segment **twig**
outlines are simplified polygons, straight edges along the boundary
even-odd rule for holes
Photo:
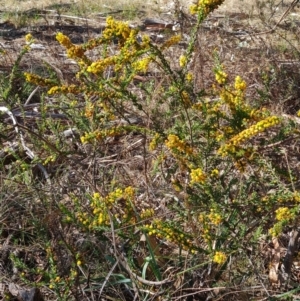
[[[94,20],[85,18],[74,16],[68,15],[64,15],[56,13],[54,13],[50,15],[47,16],[51,17],[55,17],[73,19],[87,22],[88,21],[92,22]],[[37,14],[40,16],[45,16],[45,14]],[[99,24],[104,27],[105,26],[104,22],[103,24]]]
[[[242,37],[252,35],[250,36],[255,36],[265,34],[274,32],[275,30],[282,21],[296,5],[299,1],[300,0],[293,0],[293,1],[287,9],[282,15],[279,20],[275,25],[274,27],[269,30],[257,33],[248,33],[250,34],[241,35]]]
[[[290,179],[293,191],[296,192],[294,183],[292,173],[291,171],[289,162],[288,157],[286,150],[285,148],[283,151],[286,161],[287,166]]]
[[[293,137],[289,137],[281,141],[280,141],[270,144],[257,148],[257,151],[260,151],[268,149],[273,149],[273,148],[283,144],[290,141],[295,139],[295,136],[291,136]]]
[[[18,123],[15,127],[19,127],[22,128],[38,138],[47,144],[47,146],[55,152],[61,155],[62,155],[62,152],[52,144],[48,141],[45,139],[40,135],[36,133],[27,127],[22,125]]]
[[[99,293],[99,298],[102,294],[103,290],[111,275],[115,269],[116,267],[119,263],[118,259],[117,259],[113,266],[110,270],[105,278],[105,279],[102,285]]]
[[[259,280],[259,281],[267,295],[267,296],[271,296],[270,295],[267,289],[264,284],[262,279],[261,278],[255,266],[251,260],[249,255],[247,255],[248,259],[249,262],[254,270],[255,273]]]
[[[25,106],[27,106],[34,95],[37,91],[38,91],[39,87],[38,85],[31,93],[27,99],[24,105]]]
[[[287,250],[287,252],[283,261],[282,270],[282,275],[286,283],[289,278],[293,261],[294,254],[297,249],[298,245],[298,241],[300,233],[299,232],[297,229],[294,229],[291,234],[288,247]]]
[[[117,265],[120,261],[119,257],[117,255],[117,251],[115,235],[115,231],[113,221],[112,215],[109,211],[109,216],[111,228],[112,238],[113,242],[114,254],[117,260],[116,259],[116,263]],[[135,300],[138,294],[138,289],[134,282],[133,283],[133,287],[135,291],[135,295],[134,298]],[[100,295],[101,297],[101,294]]]
[[[10,117],[12,121],[16,132],[19,136],[21,143],[22,146],[25,151],[25,152],[30,159],[32,160],[35,158],[35,154],[31,151],[31,149],[26,146],[24,138],[22,133],[19,129],[19,125],[14,115],[7,107],[1,106],[0,108],[0,112],[1,111],[5,113]],[[51,183],[49,175],[46,170],[42,164],[38,163],[37,165],[44,175],[45,178],[47,182],[51,185]]]

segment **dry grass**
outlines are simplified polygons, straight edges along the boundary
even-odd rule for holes
[[[70,12],[89,15],[95,12],[99,13],[107,9],[121,9],[125,10],[129,8],[135,8],[152,12],[166,12],[174,8],[174,3],[166,0],[159,0],[155,1],[151,0],[144,1],[136,0],[133,1],[119,0],[112,5],[111,1],[107,0],[108,1],[103,0],[95,2],[90,0],[84,1],[80,0],[74,1],[61,0],[61,1],[44,0],[40,1],[23,1],[11,0],[13,1],[2,0],[0,3],[3,12],[20,12],[32,9],[44,9],[59,8],[63,10],[67,10]],[[284,1],[282,6],[280,1],[271,1],[273,0],[266,1],[252,0],[248,1],[238,0],[226,0],[216,12],[217,13],[244,13],[250,16],[259,14],[263,11],[274,14],[275,10],[278,17],[283,8],[287,8],[292,1]],[[191,0],[187,1],[179,1],[179,6],[182,6],[186,11],[193,1]],[[252,22],[256,22],[254,19]]]
[[[34,9],[58,9],[62,11],[68,11],[69,13],[88,17],[96,13],[101,13],[110,10],[114,11],[120,9],[125,11],[129,9],[137,9],[149,11],[154,12],[162,12],[171,9],[174,5],[164,0],[155,1],[149,0],[145,1],[137,0],[132,1],[120,0],[113,3],[109,0],[93,1],[89,0],[85,1],[80,0],[78,1],[68,1],[64,0],[60,1],[45,0],[39,1],[16,1],[18,0],[8,1],[5,0],[0,2],[3,12],[11,12],[20,13],[27,10]]]

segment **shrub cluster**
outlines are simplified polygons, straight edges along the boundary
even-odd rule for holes
[[[140,35],[139,31],[125,23],[109,17],[102,35],[81,45],[74,45],[66,35],[58,33],[55,38],[65,49],[68,57],[76,62],[79,69],[71,84],[30,73],[24,75],[27,82],[47,88],[48,94],[61,100],[61,110],[69,112],[71,126],[76,128],[81,137],[77,142],[81,147],[90,146],[95,150],[98,157],[105,156],[100,146],[125,137],[142,136],[144,140],[143,153],[149,160],[145,163],[146,183],[132,181],[131,185],[124,178],[112,175],[110,169],[79,197],[74,193],[69,194],[72,204],[57,206],[64,217],[63,223],[76,227],[81,231],[115,243],[113,253],[105,255],[111,263],[118,259],[117,244],[132,258],[131,268],[146,278],[150,275],[155,281],[162,281],[164,266],[177,260],[176,255],[169,255],[167,249],[179,250],[178,256],[187,256],[187,272],[199,268],[192,263],[200,261],[214,270],[208,283],[221,281],[231,260],[242,267],[250,244],[254,254],[259,251],[258,241],[264,236],[275,237],[281,234],[286,225],[295,226],[299,212],[299,195],[292,172],[287,167],[285,171],[278,170],[268,150],[273,147],[278,151],[281,143],[293,135],[299,135],[296,125],[264,107],[256,107],[246,96],[247,84],[239,74],[234,79],[225,69],[215,51],[214,84],[209,91],[195,91],[193,83],[194,74],[189,68],[196,42],[197,30],[208,15],[224,1],[200,0],[191,7],[191,12],[197,15],[197,21],[188,46],[184,53],[179,56],[175,68],[168,59],[166,53],[180,41],[180,35],[173,36],[160,46],[154,44],[148,35]],[[68,283],[68,287],[76,284],[83,267],[90,268],[84,254],[74,246],[68,246],[74,261],[67,276],[60,276],[55,265],[56,261],[50,248],[47,252],[51,271],[48,276],[50,290],[56,288],[57,295],[66,297],[71,291],[64,289],[61,283]],[[152,109],[151,98],[156,88],[155,79],[136,83],[138,77],[154,71],[163,75],[166,84],[159,87],[160,97],[157,110]],[[147,247],[144,255],[149,259],[140,270],[134,253],[138,252],[141,236],[146,237]],[[59,156],[55,149],[47,147],[43,156],[44,163],[57,161]],[[156,196],[161,200],[167,193],[172,199],[163,205],[157,203]],[[148,122],[132,123],[132,115]],[[30,46],[34,38],[27,34],[26,39]],[[160,191],[155,191],[158,186],[157,181],[161,182]],[[165,120],[160,123],[156,121],[160,118]],[[69,150],[62,149],[66,155]],[[58,136],[56,146],[60,144]],[[102,281],[104,286],[107,280]]]

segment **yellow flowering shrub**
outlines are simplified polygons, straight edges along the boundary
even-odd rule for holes
[[[247,86],[245,81],[239,76],[236,76],[235,80],[234,87],[237,91],[245,91]]]
[[[191,182],[190,180],[191,185],[198,183],[203,184],[205,183],[206,177],[206,176],[203,171],[199,168],[195,169],[192,169],[191,172]]]
[[[258,134],[263,132],[269,128],[279,124],[280,120],[279,117],[275,116],[271,116],[267,118],[260,121],[246,129],[242,131],[238,134],[230,139],[229,143],[226,144],[219,149],[219,153],[223,156],[227,154],[228,153],[232,153],[236,152],[236,147],[239,146],[246,141],[253,137],[258,135]]]
[[[181,68],[185,67],[187,63],[187,59],[186,56],[182,55],[181,55],[179,59],[179,64]]]
[[[171,37],[165,42],[163,44],[160,48],[161,50],[169,48],[174,45],[175,45],[179,43],[181,39],[181,35],[175,35]]]
[[[161,139],[161,136],[157,133],[155,133],[154,137],[152,139],[149,144],[149,150],[152,151],[156,149]]]
[[[194,254],[195,250],[195,249],[193,245],[192,237],[190,234],[186,233],[173,223],[168,221],[163,221],[160,219],[155,218],[150,224],[145,225],[144,230],[150,235],[154,236],[154,235],[161,239],[163,238],[169,241],[170,242],[178,244],[181,247],[185,250],[187,250]]]
[[[109,226],[111,222],[116,222],[117,226],[120,226],[124,223],[128,223],[132,224],[136,221],[136,217],[134,209],[135,197],[135,193],[134,188],[130,186],[124,189],[117,188],[106,196],[102,197],[98,192],[94,193],[92,197],[90,206],[93,212],[93,216],[91,220],[87,223],[85,223],[85,217],[81,218],[82,223],[88,226],[90,230],[95,229],[102,226]]]
[[[165,142],[166,146],[171,150],[178,151],[185,154],[192,154],[193,152],[192,148],[187,145],[187,143],[180,139],[179,138],[179,137],[173,134],[169,134],[171,135],[168,135],[168,139]]]
[[[45,87],[50,85],[53,84],[53,81],[48,79],[46,79],[37,75],[25,72],[24,71],[24,76],[27,82],[29,82],[39,86]]]
[[[151,62],[151,59],[149,58],[144,58],[142,59],[141,59],[137,61],[132,63],[132,65],[133,69],[137,72],[146,72],[148,70],[150,62]]]
[[[193,14],[201,13],[203,15],[203,19],[204,18],[211,12],[219,7],[224,1],[225,0],[199,0],[197,3],[190,6],[190,13]]]
[[[162,279],[158,272],[160,261],[165,263],[166,252],[161,252],[161,248],[178,249],[178,259],[182,262],[182,249],[187,255],[186,265],[192,262],[215,263],[212,267],[221,270],[231,253],[239,260],[240,250],[245,250],[251,242],[256,247],[260,234],[279,235],[286,224],[295,222],[300,200],[300,194],[294,184],[297,175],[282,167],[278,168],[270,150],[278,145],[292,133],[296,136],[298,132],[282,118],[265,108],[252,104],[246,96],[247,83],[240,75],[233,76],[219,60],[215,52],[213,56],[215,63],[213,85],[205,91],[197,91],[193,82],[196,75],[190,69],[198,29],[205,17],[224,2],[215,0],[200,0],[190,8],[197,16],[197,23],[187,50],[174,60],[181,68],[174,69],[165,51],[180,41],[181,35],[175,35],[161,45],[155,45],[147,35],[139,35],[138,29],[132,28],[126,23],[108,17],[102,35],[81,45],[74,45],[68,37],[59,32],[56,38],[65,49],[68,57],[76,61],[79,68],[72,82],[61,82],[24,72],[24,77],[28,82],[47,88],[48,94],[56,100],[57,108],[71,116],[68,120],[80,134],[74,138],[80,161],[83,156],[89,157],[82,164],[92,171],[93,178],[84,189],[84,201],[70,194],[75,210],[66,214],[65,220],[70,224],[75,223],[96,237],[105,237],[111,241],[111,230],[115,241],[133,254],[150,254],[151,260],[142,266],[144,275],[148,264],[157,279]],[[66,158],[76,151],[68,149],[61,138],[54,142]],[[164,77],[157,88],[157,79],[145,78],[146,73],[153,70],[161,72]],[[50,153],[46,156],[44,163],[52,163],[60,158]],[[131,168],[127,161],[142,160],[138,168]],[[81,267],[85,261],[79,257],[74,259],[74,266]],[[34,39],[27,35],[26,39],[30,44]],[[130,113],[142,121],[136,123]],[[55,288],[56,282],[52,280],[51,284]],[[140,267],[135,267],[138,275]],[[247,232],[253,226],[253,232]]]
[[[211,222],[211,223],[215,225],[219,225],[222,221],[222,216],[218,213],[216,213],[212,208],[211,211],[208,216],[208,218]]]
[[[218,252],[215,253],[213,259],[214,262],[219,264],[223,264],[226,261],[227,257],[223,252],[218,251]]]
[[[188,82],[192,82],[193,78],[193,74],[189,72],[186,74],[186,79]]]
[[[287,220],[285,221],[293,219],[295,217],[294,213],[292,213],[290,209],[286,207],[282,207],[278,208],[275,212],[276,214],[276,218],[278,221]]]
[[[221,84],[225,84],[227,79],[227,75],[224,71],[220,70],[217,70],[215,74],[215,78],[217,82],[217,83]]]
[[[25,40],[27,43],[31,43],[34,42],[34,38],[33,38],[32,34],[28,33],[30,34],[28,34],[25,36]]]

